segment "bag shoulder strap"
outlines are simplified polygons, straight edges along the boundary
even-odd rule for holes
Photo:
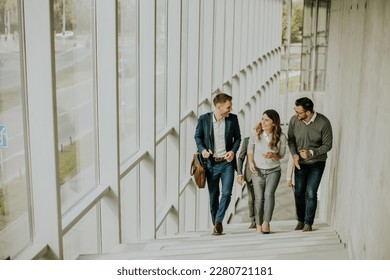
[[[208,150],[210,147],[210,121],[212,112],[208,114],[207,132],[207,136],[206,147]]]

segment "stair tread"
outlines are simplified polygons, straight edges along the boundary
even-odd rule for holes
[[[249,259],[336,259],[348,259],[347,249],[340,241],[337,235],[329,226],[324,223],[318,223],[313,226],[313,232],[304,232],[294,230],[296,221],[279,221],[272,223],[271,234],[257,234],[255,230],[247,228],[247,224],[229,224],[224,227],[225,233],[221,236],[213,236],[210,230],[206,231],[190,232],[182,233],[157,239],[134,244],[124,244],[116,247],[114,252],[102,254],[90,254],[80,255],[78,259],[146,259]]]
[[[244,248],[241,250],[221,251],[216,248],[194,248],[190,250],[183,250],[179,249],[173,250],[149,251],[135,252],[125,252],[109,254],[104,254],[96,255],[94,259],[103,259],[107,260],[112,259],[192,259],[329,259],[333,256],[331,259],[348,259],[343,244],[334,244],[332,245],[326,244],[324,245],[313,245],[309,247],[305,246],[290,248],[278,248],[275,252],[275,248],[266,248],[268,249],[254,247],[250,248]],[[91,255],[84,255],[78,259],[90,259]]]

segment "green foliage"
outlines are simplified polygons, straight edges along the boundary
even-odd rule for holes
[[[18,31],[17,29],[19,25],[18,24],[18,15],[17,2],[19,1],[13,0],[0,0],[0,34],[5,32],[6,26],[5,18],[5,14],[9,14],[10,16],[10,33],[13,33],[14,31]],[[6,12],[9,11],[9,13]]]
[[[53,2],[54,20],[54,25],[55,33],[60,33],[63,29],[63,16],[65,13],[65,30],[73,30],[73,25],[72,21],[73,15],[73,9],[71,9],[72,0],[56,0]],[[64,8],[64,3],[65,5],[65,11]]]
[[[26,211],[26,196],[27,192],[24,189],[26,185],[25,178],[14,178],[13,180],[4,185],[0,187],[0,231],[4,228],[12,221],[18,217]],[[67,145],[63,147],[63,151],[59,151],[59,163],[60,183],[61,185],[65,182],[71,178],[76,175],[78,166],[77,163],[77,151],[79,143],[76,141],[71,144]],[[9,210],[9,203],[12,203],[12,211]],[[8,192],[4,193],[5,189]]]
[[[5,215],[5,198],[3,194],[3,188],[0,188],[0,215]]]
[[[303,21],[303,8],[296,5],[294,5],[292,10],[292,14],[291,33],[291,43],[297,43],[302,41]]]
[[[298,43],[302,41],[303,19],[303,6],[302,4],[294,3],[293,1],[291,20],[291,32],[290,43]],[[287,10],[287,6],[285,3],[283,6],[282,34],[282,41],[284,44],[287,40],[287,17],[288,13]]]
[[[287,6],[285,3],[283,6],[282,27],[282,43],[285,44],[287,40],[287,10]]]
[[[24,176],[20,176],[14,178],[10,181],[0,186],[0,231],[13,221],[14,221],[24,213],[27,211],[27,200],[26,181]]]
[[[77,141],[63,147],[62,151],[59,151],[59,173],[60,185],[61,185],[71,178],[77,174],[77,151],[78,143]]]
[[[65,30],[77,32],[77,34],[81,34],[85,32],[89,33],[92,22],[91,19],[93,11],[91,10],[92,8],[91,1],[62,0],[54,0],[53,4],[54,20],[54,25],[55,33],[62,33],[64,21],[63,18],[65,14]]]

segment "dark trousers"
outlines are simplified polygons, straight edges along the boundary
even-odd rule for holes
[[[314,221],[317,204],[317,193],[325,166],[325,161],[321,161],[313,164],[300,164],[301,169],[295,168],[295,186],[294,195],[295,199],[296,211],[298,221],[303,222],[308,225],[312,225]]]
[[[234,179],[234,170],[232,162],[223,161],[219,163],[213,163],[211,167],[207,171],[207,182],[210,198],[210,211],[213,224],[217,221],[222,223],[225,215],[226,210],[227,210],[231,200],[232,191]],[[222,185],[220,192],[220,180]]]
[[[255,212],[254,208],[255,196],[254,191],[253,184],[252,180],[248,182],[246,182],[248,197],[248,202],[249,218],[251,223],[255,223]]]

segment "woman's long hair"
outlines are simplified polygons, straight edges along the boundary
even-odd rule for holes
[[[282,131],[280,124],[280,119],[279,115],[276,110],[270,109],[266,110],[263,114],[267,115],[273,122],[274,126],[272,133],[272,139],[269,144],[269,146],[272,150],[276,149],[278,144],[280,140],[281,131]],[[261,140],[261,136],[264,130],[263,131],[261,120],[256,126],[255,128],[259,142]]]

